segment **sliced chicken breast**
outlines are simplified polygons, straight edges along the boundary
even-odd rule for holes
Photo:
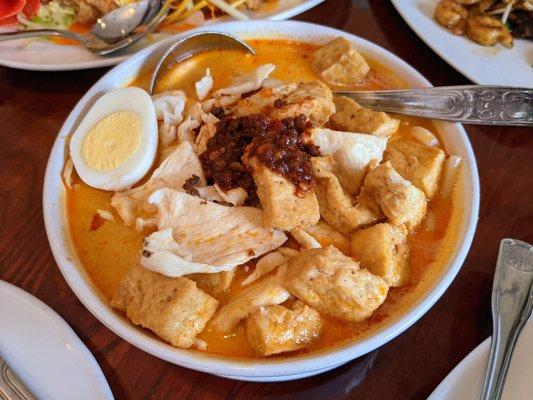
[[[250,207],[228,207],[175,190],[165,188],[154,192],[147,201],[157,208],[157,231],[145,239],[141,264],[146,267],[168,276],[178,276],[194,272],[217,272],[228,270],[249,260],[275,249],[283,244],[287,238],[282,231],[262,227],[262,210]],[[192,271],[190,263],[198,263],[198,270]]]
[[[308,135],[306,139],[319,147],[320,151],[323,155],[332,155],[338,167],[334,173],[338,178],[343,188],[353,195],[357,194],[371,162],[379,163],[383,157],[383,153],[388,142],[386,138],[371,135],[338,131],[322,128],[314,128],[305,133]]]
[[[199,177],[199,186],[205,186],[205,180],[201,164],[190,143],[184,142],[179,145],[161,164],[153,173],[150,179],[142,185],[129,190],[118,192],[111,198],[111,204],[117,211],[127,226],[133,226],[137,217],[152,215],[156,209],[147,202],[148,197],[155,191],[164,187],[181,190],[185,181],[195,175]]]

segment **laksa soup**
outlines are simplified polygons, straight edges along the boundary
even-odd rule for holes
[[[228,357],[261,358],[275,356],[289,357],[319,351],[362,338],[396,318],[413,301],[422,282],[440,270],[452,224],[454,189],[460,159],[447,153],[432,122],[373,111],[331,91],[340,88],[375,89],[403,88],[405,84],[390,70],[357,52],[347,40],[340,37],[323,46],[279,40],[250,40],[256,56],[226,50],[204,53],[172,67],[158,83],[155,96],[145,91],[151,70],[127,87],[103,94],[86,114],[70,140],[70,157],[64,168],[70,230],[78,256],[89,277],[109,304],[133,323],[147,329],[171,345]]]

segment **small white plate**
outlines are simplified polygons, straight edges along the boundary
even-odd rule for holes
[[[469,354],[442,382],[427,400],[476,400],[480,398],[481,390],[488,360],[491,339],[488,338]],[[522,333],[516,346],[508,373],[502,397],[503,400],[528,400],[532,398],[533,388],[533,346],[533,323],[530,321]]]
[[[458,71],[477,84],[490,85],[499,85],[533,87],[533,42],[521,39],[515,39],[513,48],[508,49],[499,44],[493,47],[484,47],[472,41],[465,36],[456,36],[436,22],[433,16],[438,0],[392,0],[393,4],[406,22],[427,45]]]
[[[112,393],[101,370],[91,353],[65,321],[55,312],[41,301],[24,291],[4,281],[0,281],[0,316],[1,320],[0,337],[0,354],[16,375],[39,400],[80,400],[113,399]]]
[[[19,69],[43,71],[56,71],[77,70],[110,66],[115,65],[124,60],[137,51],[154,43],[172,36],[167,34],[155,34],[152,40],[145,39],[123,51],[107,56],[98,56],[77,45],[58,45],[48,42],[39,40],[25,39],[6,42],[0,42],[0,65]],[[285,20],[302,13],[319,4],[325,0],[279,0],[275,8],[248,12],[251,19]],[[206,25],[210,25],[231,20],[229,16],[206,21]]]

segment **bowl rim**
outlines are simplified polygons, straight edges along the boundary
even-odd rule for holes
[[[147,61],[155,52],[160,51],[176,40],[201,31],[219,31],[242,36],[251,30],[257,34],[287,30],[312,32],[315,37],[330,37],[343,36],[358,46],[371,51],[392,62],[403,73],[409,75],[422,86],[431,86],[428,80],[407,63],[387,50],[371,42],[350,33],[320,25],[296,21],[242,21],[200,28],[176,35],[140,51],[110,70],[95,83],[78,102],[65,121],[53,145],[47,165],[43,190],[43,210],[46,231],[52,252],[62,274],[77,297],[96,318],[116,334],[133,345],[159,358],[190,369],[243,380],[288,380],[311,375],[336,367],[376,349],[402,333],[424,315],[435,303],[449,286],[459,271],[471,246],[477,223],[479,208],[479,180],[475,156],[465,131],[460,124],[448,124],[457,131],[458,139],[465,152],[469,175],[464,178],[471,186],[464,194],[464,202],[470,203],[470,213],[465,211],[458,221],[467,226],[456,252],[448,256],[448,261],[444,264],[442,276],[434,282],[423,298],[417,299],[400,318],[359,341],[346,343],[323,351],[294,357],[265,360],[249,359],[232,359],[185,349],[178,349],[144,332],[113,310],[99,294],[84,272],[73,251],[66,219],[63,184],[60,172],[65,159],[65,142],[72,131],[82,112],[94,99],[104,85],[120,87],[128,83],[125,79],[132,77],[126,72],[139,63]],[[292,39],[301,40],[294,31]],[[284,38],[291,39],[290,34],[283,34]]]

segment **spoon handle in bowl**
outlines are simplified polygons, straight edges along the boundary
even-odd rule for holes
[[[498,86],[483,86],[471,85],[469,86],[455,86],[400,90],[378,91],[338,91],[337,93],[351,98],[362,106],[382,111],[433,119],[457,122],[469,124],[518,126],[533,126],[533,89]]]
[[[488,364],[481,397],[482,400],[497,400],[501,397],[507,372],[515,345],[522,329],[525,325],[533,309],[533,245],[514,239],[502,239],[500,246],[492,293],[493,334]]]

